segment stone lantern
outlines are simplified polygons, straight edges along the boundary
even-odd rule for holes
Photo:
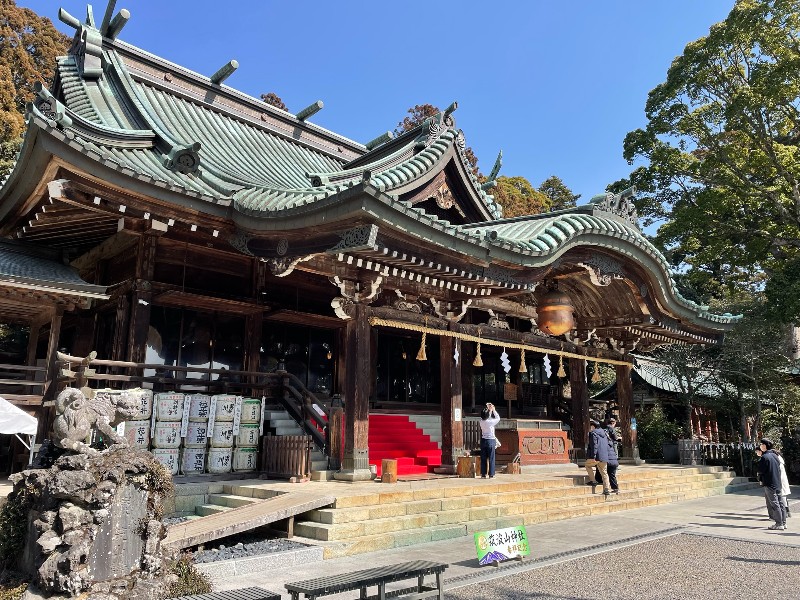
[[[539,301],[537,307],[539,329],[546,333],[555,336],[561,335],[573,329],[575,324],[573,312],[574,307],[568,295],[553,286],[542,297]]]

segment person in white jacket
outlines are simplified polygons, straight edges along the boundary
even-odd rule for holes
[[[785,462],[783,457],[780,453],[776,451],[780,467],[781,486],[780,495],[780,499],[785,509],[786,515],[787,517],[791,517],[788,500],[791,491],[785,466]]]

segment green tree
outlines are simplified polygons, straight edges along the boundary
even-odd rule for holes
[[[549,177],[539,186],[538,191],[542,193],[550,199],[550,210],[557,210],[575,207],[577,200],[582,196],[579,194],[574,194],[571,189],[567,187],[559,177],[554,175]]]
[[[50,20],[39,16],[33,10],[16,6],[15,0],[0,0],[0,178],[4,177],[12,167],[24,127],[23,116],[26,103],[34,98],[33,86],[37,82],[50,83],[53,79],[57,56],[66,54],[71,39],[57,31]]]
[[[411,130],[416,128],[429,118],[440,113],[442,111],[435,106],[430,104],[422,104],[409,108],[406,116],[399,122],[394,131],[395,135],[400,135]],[[466,157],[471,166],[474,175],[480,179],[484,179],[478,168],[478,159],[471,146],[465,149]]]
[[[628,183],[636,185],[641,194],[637,207],[640,213],[654,220],[669,219],[658,231],[657,241],[664,247],[677,249],[684,264],[694,268],[703,267],[714,273],[724,282],[744,281],[753,269],[772,269],[782,260],[800,254],[800,76],[800,3],[796,0],[738,0],[726,20],[711,27],[709,35],[687,45],[682,55],[674,60],[663,83],[651,90],[646,105],[647,126],[629,133],[624,140],[624,157],[630,162],[640,160],[645,163],[632,173]]]
[[[436,106],[429,104],[420,104],[408,109],[407,114],[398,124],[393,132],[398,136],[417,127],[423,123],[427,119],[441,112]]]
[[[496,185],[491,191],[497,201],[503,208],[503,216],[507,218],[524,215],[539,214],[547,211],[551,208],[550,200],[546,195],[535,189],[527,179],[521,176],[513,177],[499,176],[496,181]]]
[[[288,111],[287,107],[279,96],[273,92],[265,94],[261,94],[260,99],[267,104],[284,111]]]

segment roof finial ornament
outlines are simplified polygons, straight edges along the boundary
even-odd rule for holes
[[[393,139],[394,135],[392,131],[387,131],[372,140],[365,145],[367,150],[371,150]]]
[[[454,101],[444,110],[444,123],[449,127],[454,127],[455,123],[452,117],[452,113],[458,108],[458,101]]]
[[[116,39],[116,38],[130,19],[130,12],[125,9],[121,9],[119,13],[112,18],[105,32],[105,36],[111,39]]]
[[[213,84],[220,85],[232,74],[238,69],[239,65],[237,60],[231,60],[223,66],[210,77],[210,79]]]
[[[296,118],[301,121],[304,121],[318,112],[324,107],[323,101],[319,100],[297,113]]]
[[[101,33],[105,35],[111,21],[113,13],[115,8],[116,0],[109,0],[104,15],[100,28]]]
[[[78,29],[81,25],[80,21],[69,13],[63,8],[60,8],[58,16],[60,21],[61,21],[70,27],[74,29]]]
[[[496,179],[502,165],[502,157],[503,155],[502,150],[500,150],[497,157],[493,167],[486,181],[481,185],[481,189],[486,190],[490,189],[496,186]]]
[[[596,210],[607,212],[620,217],[625,220],[631,223],[638,229],[640,229],[636,208],[633,202],[637,189],[633,186],[617,194],[609,192],[594,196],[590,201]]]

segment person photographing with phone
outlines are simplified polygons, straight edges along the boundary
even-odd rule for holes
[[[495,427],[500,420],[500,418],[493,404],[487,403],[481,413],[480,425],[481,431],[481,440],[480,444],[481,460],[481,477],[486,479],[487,471],[490,478],[495,477],[495,451],[497,443],[495,432]]]

